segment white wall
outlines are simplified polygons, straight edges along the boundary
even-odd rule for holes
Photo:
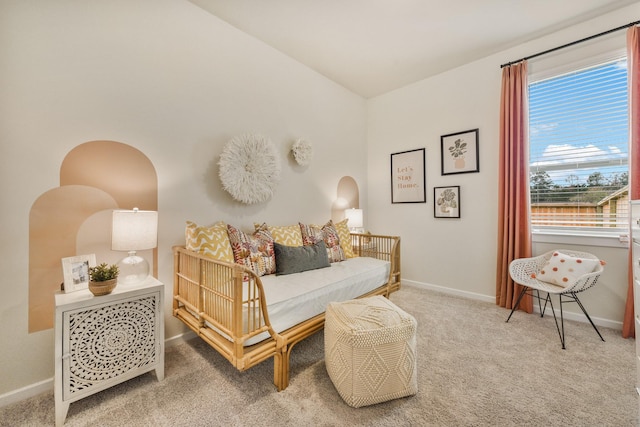
[[[1,214],[0,287],[0,401],[38,383],[50,388],[53,371],[53,331],[27,333],[28,279],[28,215],[32,202],[45,191],[58,186],[60,162],[73,147],[86,141],[106,139],[130,144],[145,153],[155,165],[159,181],[159,278],[167,285],[167,338],[186,330],[169,315],[172,261],[171,246],[182,242],[185,219],[208,224],[220,218],[248,230],[254,220],[285,224],[302,219],[317,222],[328,219],[340,177],[352,175],[361,187],[360,201],[368,230],[402,236],[403,276],[407,280],[444,287],[451,291],[493,300],[495,283],[498,127],[498,111],[501,63],[637,19],[640,9],[635,5],[594,21],[495,55],[368,101],[361,98],[183,0],[116,0],[97,2],[30,0],[8,0],[0,3],[0,180]],[[236,204],[219,188],[216,163],[225,141],[244,132],[258,132],[269,136],[279,149],[283,160],[283,178],[272,201],[255,207]],[[427,204],[390,204],[389,153],[427,147]],[[480,127],[480,173],[440,176],[440,135]],[[593,315],[619,321],[626,283],[626,251],[609,249],[604,258],[611,264],[593,296],[607,301],[585,301]],[[458,220],[433,219],[433,186],[462,185],[462,218]],[[314,143],[315,159],[307,169],[299,168],[286,157],[290,143],[301,136]]]
[[[159,183],[159,279],[166,284],[166,337],[172,337],[186,330],[170,313],[172,285],[172,245],[183,243],[185,220],[208,224],[221,219],[249,231],[254,221],[267,221],[279,226],[302,220],[318,223],[330,219],[339,179],[350,174],[360,185],[362,204],[366,203],[366,141],[365,100],[288,57],[241,32],[185,0],[116,0],[93,2],[34,0],[0,2],[0,195],[2,202],[0,264],[2,273],[0,281],[0,396],[40,382],[50,386],[53,373],[53,330],[28,334],[28,255],[29,209],[38,196],[59,185],[60,161],[75,146],[91,140],[113,140],[128,144],[144,152],[155,165]],[[271,202],[247,207],[235,202],[220,188],[216,163],[224,145],[231,137],[252,131],[268,136],[281,152],[282,179]],[[301,136],[314,144],[314,161],[306,168],[298,167],[287,155],[292,142]]]
[[[527,43],[375,98],[368,101],[368,152],[369,202],[367,210],[370,228],[379,232],[396,234],[402,236],[403,279],[490,301],[495,301],[496,254],[497,248],[497,204],[499,140],[499,110],[501,75],[501,64],[626,24],[640,17],[640,5],[636,4],[598,18],[594,20]],[[627,286],[627,248],[577,246],[609,262],[599,284],[581,297],[591,316],[607,326],[621,327]],[[427,204],[390,204],[389,154],[426,146],[427,166]],[[479,127],[480,172],[442,176],[440,164],[440,136]],[[461,185],[461,219],[433,219],[433,187]],[[558,245],[535,244],[534,254],[542,253]],[[564,307],[566,311],[580,312],[575,304]]]

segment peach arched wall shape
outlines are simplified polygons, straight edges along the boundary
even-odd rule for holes
[[[150,160],[140,151],[128,145],[113,141],[92,141],[80,145],[71,150],[62,162],[60,173],[60,186],[73,185],[84,185],[100,189],[112,195],[121,209],[130,209],[137,207],[142,210],[157,210],[157,177],[155,169]]]
[[[346,217],[344,215],[344,210],[348,208],[359,208],[359,188],[354,178],[350,176],[345,176],[340,179],[337,188],[337,200],[333,203],[331,217],[334,222],[338,222]]]
[[[53,297],[63,281],[61,258],[83,254],[78,252],[78,232],[85,221],[100,211],[116,209],[131,209],[135,207],[146,210],[157,210],[157,174],[150,160],[140,151],[128,145],[113,141],[92,141],[77,146],[67,154],[60,167],[60,186],[41,195],[31,206],[29,225],[29,333],[50,329],[53,325],[54,302]],[[157,278],[157,249],[153,249],[153,273]],[[104,241],[104,247],[110,250],[110,241]]]

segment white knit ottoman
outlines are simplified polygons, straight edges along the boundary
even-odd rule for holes
[[[417,323],[414,317],[405,312],[382,295],[343,302],[329,304],[326,311],[325,324],[325,362],[328,374],[339,394],[348,405],[357,408],[411,395],[417,394],[416,349],[416,331]]]

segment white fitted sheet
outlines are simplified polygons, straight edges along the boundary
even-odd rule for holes
[[[273,329],[277,332],[281,332],[297,324],[324,312],[329,302],[350,300],[356,298],[381,286],[388,281],[390,270],[390,262],[367,257],[356,257],[340,262],[332,263],[330,267],[282,276],[270,275],[261,277],[266,299],[269,318]],[[265,332],[246,341],[244,345],[251,345],[268,338],[269,334]]]

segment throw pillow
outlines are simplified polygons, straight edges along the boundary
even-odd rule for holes
[[[185,230],[186,248],[192,251],[197,252],[221,261],[232,263],[234,262],[234,258],[227,230],[226,225],[222,220],[209,227],[199,226],[195,223],[191,221],[187,221]]]
[[[273,238],[274,242],[284,245],[291,246],[302,246],[303,244],[300,228],[297,224],[293,225],[285,226],[274,226],[263,224],[253,223],[256,230],[265,225],[271,234]]]
[[[227,225],[229,238],[235,262],[250,268],[259,276],[275,273],[275,260],[274,243],[272,238],[267,229],[261,229],[255,232],[254,235],[249,235],[243,232],[231,225]]]
[[[340,245],[344,252],[346,258],[352,258],[356,256],[353,249],[350,232],[348,226],[348,219],[346,218],[341,221],[334,224],[336,230],[338,234]]]
[[[596,267],[600,262],[600,260],[590,259],[575,257],[557,251],[555,251],[536,276],[539,280],[565,287],[571,284],[581,276],[585,274],[593,272]]]
[[[319,242],[324,241],[324,233],[320,226],[303,224],[304,223],[299,223],[299,228],[301,231],[303,245],[313,245]]]
[[[326,247],[323,241],[317,243],[312,245],[294,247],[274,243],[274,247],[276,260],[276,275],[284,275],[322,268],[329,267],[330,265],[327,255]]]
[[[331,263],[342,261],[346,259],[344,252],[340,244],[340,239],[332,221],[330,220],[323,226],[299,224],[303,237],[303,242],[308,245],[313,244],[321,240],[325,243],[329,260]]]

